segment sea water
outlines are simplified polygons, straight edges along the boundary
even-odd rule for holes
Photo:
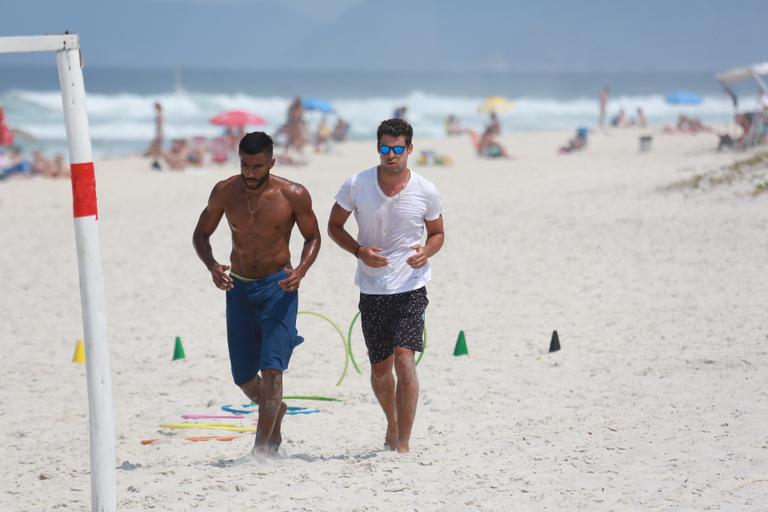
[[[510,98],[515,108],[499,116],[505,132],[540,130],[571,130],[580,126],[595,127],[598,114],[598,95],[603,86],[609,86],[608,118],[623,108],[628,118],[635,118],[637,108],[642,108],[650,125],[672,124],[680,113],[698,117],[706,123],[726,123],[732,120],[735,106],[711,73],[631,72],[598,73],[580,72],[387,72],[240,70],[204,70],[84,68],[91,135],[96,158],[143,153],[154,134],[154,101],[164,106],[166,138],[221,135],[222,129],[209,123],[209,119],[221,111],[237,109],[253,112],[265,118],[268,124],[257,128],[271,133],[284,123],[289,102],[296,96],[321,98],[330,102],[337,112],[328,119],[332,125],[338,115],[351,124],[350,138],[363,140],[373,138],[379,121],[390,117],[396,107],[405,106],[417,137],[444,137],[444,120],[450,114],[458,116],[463,127],[480,131],[487,122],[487,115],[476,111],[484,97],[498,95]],[[39,148],[48,154],[66,151],[66,141],[56,68],[0,66],[0,106],[4,107],[9,125],[34,135],[35,140],[18,139],[25,149]],[[687,106],[667,104],[665,96],[678,88],[703,96],[702,104]],[[745,83],[738,89],[741,111],[753,109],[756,104],[755,85]],[[322,114],[311,112],[305,117],[311,130],[318,123]]]

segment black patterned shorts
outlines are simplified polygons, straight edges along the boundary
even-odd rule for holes
[[[359,308],[361,315],[362,330],[371,364],[379,363],[392,355],[396,346],[421,352],[423,348],[422,337],[424,326],[424,313],[428,303],[426,288],[422,287],[412,291],[389,295],[380,295],[360,294]]]

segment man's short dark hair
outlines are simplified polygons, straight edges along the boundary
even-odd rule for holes
[[[404,120],[395,118],[383,121],[379,126],[377,132],[377,142],[380,143],[383,135],[388,135],[396,137],[405,136],[406,141],[406,145],[411,145],[413,134],[413,129],[411,125]]]
[[[268,156],[272,156],[273,152],[273,141],[271,137],[265,133],[260,131],[247,133],[241,140],[239,144],[239,152],[251,155],[262,153],[266,153]]]

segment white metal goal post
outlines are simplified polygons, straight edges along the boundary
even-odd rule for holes
[[[97,219],[98,215],[94,167],[86,106],[79,36],[75,34],[17,37],[0,37],[0,53],[41,52],[55,52],[68,142],[73,196],[73,209],[81,295],[83,330],[86,350],[86,366],[89,412],[92,512],[112,512],[116,510],[115,432],[109,348],[106,333],[106,322],[103,280]]]

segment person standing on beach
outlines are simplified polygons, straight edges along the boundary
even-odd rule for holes
[[[607,109],[607,104],[610,92],[608,87],[606,85],[601,91],[599,95],[599,119],[598,124],[601,129],[603,129],[605,124]]]
[[[408,168],[408,157],[412,152],[412,127],[403,119],[389,119],[381,123],[376,133],[380,163],[347,179],[336,195],[328,223],[328,235],[342,248],[358,258],[355,282],[360,288],[359,306],[363,333],[371,366],[371,381],[374,393],[384,412],[387,422],[385,446],[401,453],[409,453],[411,431],[414,423],[419,391],[414,352],[421,351],[425,309],[428,303],[425,285],[431,278],[429,259],[440,250],[444,242],[442,199],[435,185]],[[353,238],[344,226],[353,211],[358,227],[358,239]],[[420,244],[426,230],[426,243]]]
[[[155,118],[155,135],[148,151],[149,154],[153,159],[151,166],[154,170],[161,170],[160,160],[163,155],[164,131],[164,118],[162,105],[158,102],[155,102],[154,106]]]
[[[495,111],[491,111],[489,115],[490,116],[489,120],[489,124],[485,130],[492,136],[496,137],[501,135],[501,126],[498,117],[497,113]]]
[[[304,340],[297,333],[298,290],[302,280],[317,257],[321,241],[317,220],[312,208],[311,197],[303,186],[269,173],[275,164],[272,139],[262,131],[245,134],[239,144],[241,172],[217,183],[212,190],[207,205],[202,211],[193,235],[194,248],[210,273],[215,285],[226,292],[226,314],[229,355],[234,381],[253,402],[259,405],[256,437],[253,453],[258,456],[276,452],[281,444],[281,422],[287,410],[286,404],[282,402],[282,374],[287,368],[293,349]],[[210,239],[224,215],[232,232],[231,266],[218,263],[213,256]],[[292,269],[289,247],[290,237],[295,224],[305,240],[300,263]]]

